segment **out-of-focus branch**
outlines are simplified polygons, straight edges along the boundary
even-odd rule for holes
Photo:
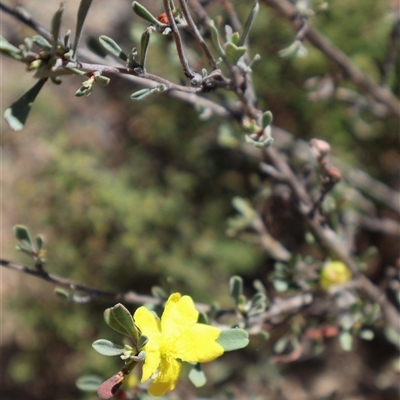
[[[0,10],[2,10],[8,14],[12,16],[31,28],[42,36],[50,42],[52,40],[50,32],[45,28],[39,24],[35,21],[27,10],[21,6],[17,6],[13,9],[7,6],[0,2]]]
[[[394,23],[388,43],[385,59],[382,67],[381,78],[381,85],[386,85],[387,81],[395,66],[395,62],[397,57],[398,57],[399,51],[400,27],[400,15],[398,14]]]
[[[320,223],[318,213],[310,214],[310,207],[312,207],[312,202],[308,194],[281,154],[272,147],[266,148],[266,153],[272,164],[279,172],[285,176],[285,181],[291,188],[298,202],[298,208],[304,219],[317,239],[320,243],[332,257],[343,262],[350,269],[352,273],[359,281],[365,293],[374,301],[380,303],[385,320],[393,326],[400,330],[400,316],[393,304],[389,301],[384,293],[369,280],[366,276],[359,272],[358,268],[355,262],[339,240],[336,234],[327,226]]]
[[[195,38],[210,64],[213,69],[217,69],[217,65],[216,62],[203,38],[198,29],[192,18],[185,0],[179,0],[180,7],[187,23],[188,29],[192,34]]]
[[[347,55],[338,48],[324,36],[313,27],[309,27],[305,37],[328,58],[341,68],[347,77],[351,80],[361,89],[369,93],[378,102],[385,104],[390,113],[400,119],[400,103],[388,88],[382,87],[376,84],[368,77],[363,74],[352,62]],[[298,12],[288,0],[262,0],[263,3],[272,8],[292,23],[296,30],[300,29],[302,23]]]
[[[23,273],[40,279],[56,285],[56,286],[65,288],[74,292],[82,292],[89,296],[86,297],[86,302],[99,298],[117,302],[122,302],[132,304],[142,304],[146,303],[157,304],[162,304],[161,300],[151,296],[140,295],[132,291],[125,293],[107,292],[83,285],[55,274],[50,273],[42,269],[31,268],[18,263],[6,260],[0,259],[0,265],[9,269]],[[200,305],[200,307],[204,307],[206,305]]]
[[[364,215],[360,220],[360,226],[365,229],[372,232],[376,232],[388,235],[396,236],[400,236],[400,223],[392,219],[386,218],[378,219],[380,218],[371,218]]]

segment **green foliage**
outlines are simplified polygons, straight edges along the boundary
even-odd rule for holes
[[[230,329],[221,332],[220,336],[218,337],[217,342],[224,348],[225,352],[232,351],[244,348],[248,345],[249,341],[248,333],[244,330],[240,329]]]
[[[22,129],[27,119],[34,101],[41,90],[43,86],[46,82],[48,78],[42,78],[29,90],[21,97],[10,106],[4,113],[4,117],[9,124],[13,130],[18,131]]]
[[[301,252],[310,260],[274,264],[250,234],[257,215],[273,221],[269,227],[275,236],[278,223],[274,218],[291,213],[289,202],[282,208],[268,208],[273,196],[270,183],[262,181],[256,174],[258,162],[240,152],[242,129],[227,121],[214,120],[200,121],[198,113],[166,96],[151,96],[151,102],[129,102],[121,99],[141,100],[148,95],[164,91],[165,87],[139,90],[114,78],[106,93],[98,91],[89,99],[79,99],[80,117],[75,118],[76,106],[67,105],[57,118],[49,118],[57,106],[71,97],[67,84],[48,100],[40,99],[35,110],[48,125],[28,131],[24,139],[11,138],[5,141],[6,156],[12,158],[14,175],[13,194],[21,207],[12,218],[46,230],[50,271],[107,290],[150,292],[156,283],[165,287],[151,292],[162,300],[171,289],[191,294],[200,300],[230,302],[225,283],[234,274],[242,274],[245,279],[233,276],[230,291],[236,302],[240,327],[245,325],[246,318],[262,314],[276,296],[284,298],[298,291],[318,291],[314,262],[322,257],[322,251],[315,239],[307,243],[293,236],[296,224],[285,224],[283,239],[296,241],[294,253]],[[306,42],[292,46],[295,34],[290,25],[265,8],[253,19],[259,2],[255,2],[243,33],[226,31],[226,44],[218,35],[226,21],[210,22],[211,37],[205,39],[213,43],[219,56],[242,69],[240,58],[247,52],[262,54],[261,62],[251,65],[260,108],[265,110],[261,121],[249,121],[246,140],[256,147],[263,148],[272,144],[270,128],[273,112],[275,124],[306,140],[315,136],[328,139],[337,156],[355,166],[364,168],[390,185],[394,180],[393,154],[397,141],[397,124],[390,119],[372,115],[366,109],[355,116],[353,105],[332,97],[311,102],[303,85],[309,78],[332,76],[337,87],[354,90],[354,86],[341,77],[336,67]],[[37,290],[37,303],[31,302],[32,287],[26,287],[22,294],[10,293],[10,308],[19,332],[15,341],[25,355],[12,357],[10,372],[15,381],[28,383],[37,393],[43,378],[54,398],[66,399],[65,393],[57,391],[66,380],[73,383],[77,373],[114,374],[119,362],[93,355],[88,343],[94,338],[109,335],[99,316],[105,307],[94,304],[82,306],[49,300],[43,287]],[[383,2],[329,1],[330,10],[309,20],[345,51],[362,70],[378,81],[377,60],[383,60],[390,26]],[[32,104],[48,76],[59,83],[60,76],[52,76],[51,69],[60,57],[67,59],[75,52],[91,2],[82,1],[73,46],[68,32],[59,39],[62,6],[53,17],[52,38],[34,35],[18,48],[1,38],[1,51],[15,60],[24,62],[39,78],[38,83],[6,111],[6,118],[14,130],[22,129]],[[240,376],[257,386],[268,381],[268,390],[276,390],[283,377],[270,362],[272,347],[278,355],[287,356],[307,327],[322,321],[304,321],[303,311],[299,309],[292,327],[284,321],[277,330],[268,326],[271,345],[265,346],[265,339],[253,336],[248,359],[220,362],[209,376],[213,382],[223,383]],[[101,36],[103,46],[130,68],[145,68],[175,81],[181,76],[170,40],[156,32],[149,43],[150,32],[135,19],[135,28],[143,38],[139,56],[135,46],[128,55],[121,48],[129,49],[126,30],[105,26],[103,31],[113,37]],[[355,340],[380,340],[378,310],[372,305],[355,302],[340,326],[339,344],[356,360]],[[343,208],[361,208],[357,200],[349,199],[350,187],[342,186],[327,201],[335,202],[335,208],[327,211],[327,222],[340,230]],[[104,315],[107,324],[117,332],[138,339],[127,317],[129,310],[108,308]],[[227,351],[243,347],[249,342],[245,330],[229,330],[221,335],[221,343]],[[39,235],[34,244],[26,230],[19,226],[15,236],[27,246],[29,255],[42,250],[44,241]],[[136,14],[162,31],[166,27],[137,1],[131,5]],[[291,166],[306,175],[310,164],[285,144]],[[47,376],[47,363],[59,366],[61,357],[66,360],[67,377]],[[46,65],[41,59],[26,63],[31,46],[37,46],[53,59]],[[90,94],[95,83],[108,84],[108,77],[92,76],[78,91],[78,95]],[[189,40],[187,55],[200,71],[207,63],[196,55]],[[204,384],[204,374],[195,366],[188,376],[197,386]],[[217,91],[206,96],[233,104],[233,94]],[[238,17],[244,22],[249,12],[249,4],[237,2]],[[257,281],[255,295],[246,299],[248,282],[261,279],[269,290]],[[77,386],[97,390],[99,380],[86,378]],[[279,58],[281,49],[292,54],[306,49],[307,57]],[[387,327],[387,339],[397,346],[399,333]],[[394,88],[398,85],[399,65],[387,81]],[[358,240],[368,248],[372,239],[362,232]],[[72,291],[58,291],[64,299],[71,300]],[[316,354],[323,345],[321,340],[311,345]],[[226,72],[230,69],[222,62],[217,66]],[[239,237],[225,237],[226,224],[230,233]],[[139,349],[146,338],[142,336],[137,342]],[[118,352],[122,347],[107,346]],[[248,37],[252,46],[244,47]],[[211,11],[219,13],[218,4]],[[217,142],[218,125],[222,127]]]

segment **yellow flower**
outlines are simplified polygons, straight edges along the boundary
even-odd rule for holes
[[[343,262],[337,261],[331,261],[326,263],[323,267],[321,271],[320,278],[320,284],[322,289],[326,291],[331,286],[345,283],[351,278],[351,274],[347,267]]]
[[[222,355],[225,349],[215,341],[220,335],[220,328],[198,323],[198,312],[195,308],[192,298],[188,296],[182,296],[178,293],[174,293],[168,299],[161,320],[144,307],[139,307],[134,314],[135,323],[143,335],[147,336],[149,340],[143,349],[146,353],[141,382],[144,382],[151,378],[155,379],[149,387],[149,393],[154,396],[160,396],[175,388],[181,369],[181,364],[179,360],[187,362],[209,362]]]

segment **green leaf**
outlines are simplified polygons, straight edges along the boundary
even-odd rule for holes
[[[64,48],[66,49],[70,49],[71,44],[70,39],[71,35],[71,31],[72,30],[68,29],[65,34],[63,40]]]
[[[15,238],[28,248],[33,251],[35,251],[35,247],[32,241],[28,230],[25,226],[21,225],[17,225],[13,227],[13,231]]]
[[[56,288],[54,291],[57,296],[64,300],[69,300],[71,296],[69,291],[63,288]]]
[[[131,51],[128,55],[127,67],[130,68],[134,68],[132,69],[139,67],[140,69],[140,66],[138,62],[135,59],[138,53],[136,48],[134,46]]]
[[[190,371],[188,377],[195,387],[201,387],[205,385],[207,381],[206,377],[204,373],[201,369],[201,367],[200,363],[197,363]]]
[[[47,52],[51,51],[52,47],[52,46],[43,36],[39,35],[35,35],[31,38],[33,42],[34,43],[39,47],[45,51]]]
[[[243,279],[239,276],[232,276],[229,281],[229,292],[232,298],[235,300],[236,304],[238,304],[239,300],[243,293]]]
[[[135,92],[129,96],[133,100],[141,100],[146,97],[156,92],[158,90],[154,88],[151,89],[149,88],[145,88]]]
[[[139,338],[139,332],[133,321],[133,319],[130,312],[120,303],[111,308],[111,312],[116,320],[128,333],[135,343],[137,343]]]
[[[99,44],[99,39],[95,38],[96,37],[89,36],[87,39],[86,43],[88,47],[91,51],[97,55],[102,58],[105,58],[108,54],[108,53],[101,44],[100,42]]]
[[[250,218],[254,218],[256,215],[256,213],[251,204],[249,201],[239,196],[235,196],[232,200],[232,204],[235,209],[243,216],[250,219]]]
[[[43,86],[47,80],[47,78],[42,78],[29,90],[20,98],[15,102],[8,108],[5,110],[4,117],[10,126],[13,130],[18,131],[22,129],[27,119],[33,103],[36,97],[39,93]]]
[[[8,42],[4,37],[0,35],[0,52],[1,52],[19,61],[22,60],[22,57],[19,49]]]
[[[263,293],[266,297],[267,295],[267,290],[265,286],[264,285],[261,280],[257,279],[253,282],[253,287],[258,291],[256,292]]]
[[[287,337],[282,337],[276,341],[273,347],[274,352],[278,354],[280,354],[284,352],[287,347],[289,340]]]
[[[62,16],[64,9],[64,3],[61,3],[59,8],[54,15],[52,19],[51,26],[51,35],[53,40],[52,49],[52,53],[56,55],[58,42],[60,28],[61,24]]]
[[[213,20],[210,20],[209,24],[211,33],[212,41],[220,56],[224,57],[225,56],[225,52],[222,47],[219,40],[219,34],[217,29]]]
[[[272,281],[275,290],[280,293],[286,292],[288,290],[289,286],[288,282],[282,279],[274,279],[273,282]]]
[[[273,144],[274,140],[270,134],[270,126],[267,126],[267,127],[262,135],[255,139],[250,135],[246,135],[245,138],[246,143],[247,143],[251,144],[257,148],[261,149],[265,149],[265,148],[270,146]]]
[[[141,44],[140,59],[139,63],[142,69],[145,71],[145,65],[148,49],[149,44],[150,40],[150,36],[151,32],[154,29],[151,27],[147,27],[144,31],[141,36]]]
[[[158,22],[157,18],[152,15],[145,7],[138,3],[139,2],[134,1],[132,4],[132,8],[135,13],[140,17],[146,20],[151,23],[161,27],[162,27],[166,26],[159,21]]]
[[[107,356],[115,356],[123,354],[124,350],[124,347],[113,343],[113,342],[104,339],[100,339],[93,342],[92,346],[96,351],[102,355]]]
[[[273,115],[272,115],[271,111],[267,111],[263,113],[262,118],[262,128],[264,129],[271,124],[273,119]]]
[[[231,37],[231,42],[236,45],[238,45],[239,41],[239,34],[238,32],[234,32]]]
[[[223,347],[225,352],[236,350],[243,348],[247,346],[249,342],[248,334],[246,331],[236,328],[238,329],[231,329],[222,331],[216,342]]]
[[[76,26],[74,42],[72,48],[73,54],[73,58],[76,58],[76,51],[80,38],[84,22],[92,2],[92,0],[81,0],[78,11],[77,18],[77,24]]]
[[[100,43],[105,49],[118,58],[119,58],[125,62],[127,62],[128,58],[128,57],[114,40],[107,36],[103,35],[99,37],[99,41]]]
[[[347,331],[343,331],[339,336],[339,340],[341,347],[344,351],[351,351],[352,349],[352,345],[353,339],[351,333]]]
[[[77,97],[81,97],[85,95],[89,95],[91,92],[93,88],[92,86],[88,87],[89,86],[82,86],[75,92],[75,96]]]
[[[140,350],[147,344],[148,340],[149,340],[147,336],[143,335],[141,335],[138,340],[137,345],[137,349]]]
[[[267,303],[267,299],[265,294],[260,292],[258,292],[253,296],[251,306],[251,312],[254,313],[260,313],[264,311],[266,307]]]
[[[373,340],[375,335],[374,336],[374,332],[370,329],[362,329],[359,333],[359,337],[364,340],[369,341]]]
[[[44,236],[42,235],[37,235],[36,238],[37,249],[39,253],[41,251],[44,245]]]
[[[112,310],[113,309],[109,308],[104,311],[104,319],[108,326],[121,334],[128,336],[130,336],[128,332],[123,328],[115,318],[113,315]]]
[[[100,76],[96,76],[95,79],[96,83],[97,83],[102,86],[107,86],[109,84],[110,80],[111,79],[105,76],[99,75]]]
[[[236,65],[239,59],[246,53],[247,49],[246,47],[242,46],[237,46],[233,43],[232,42],[228,42],[225,46],[225,52],[226,58],[229,63],[233,65]]]
[[[251,29],[253,23],[258,13],[259,9],[259,4],[258,0],[256,0],[254,3],[251,11],[246,22],[244,30],[238,43],[238,46],[242,46],[245,42],[248,36]]]
[[[77,388],[83,391],[94,392],[96,392],[103,381],[104,380],[100,377],[95,375],[86,375],[77,379],[76,384]]]

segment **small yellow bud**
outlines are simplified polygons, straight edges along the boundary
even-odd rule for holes
[[[342,262],[338,261],[330,261],[325,264],[321,270],[320,275],[320,285],[323,290],[327,291],[329,288],[331,286],[339,284],[342,284],[346,282],[351,279],[351,274],[349,270],[346,265]]]

